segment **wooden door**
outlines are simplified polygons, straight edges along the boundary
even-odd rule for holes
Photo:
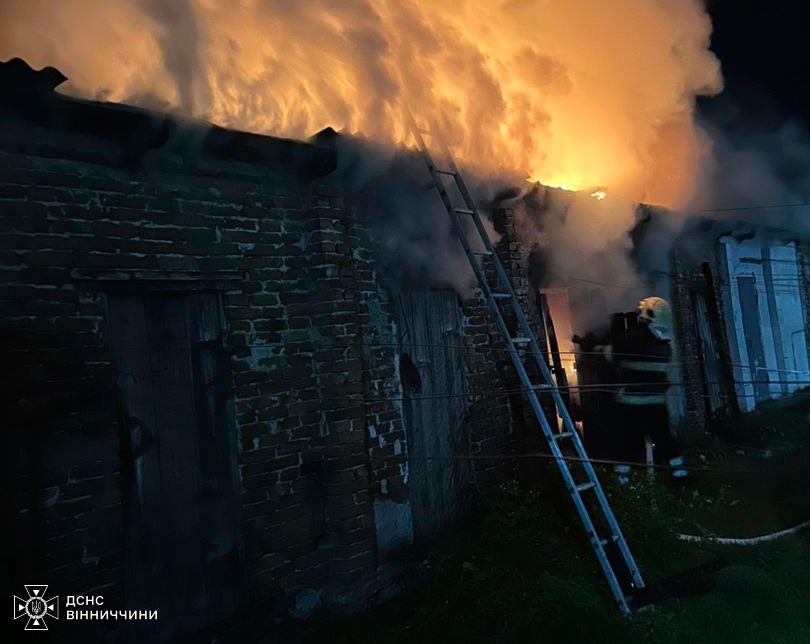
[[[234,487],[234,442],[229,430],[229,380],[218,297],[214,293],[171,296],[110,296],[108,338],[117,366],[127,427],[123,434],[126,463],[122,463],[122,483],[126,488],[128,528],[126,609],[131,610],[158,610],[157,622],[133,622],[126,639],[137,642],[169,642],[229,615],[235,610],[237,579],[237,492]]]
[[[404,399],[403,408],[407,433],[414,536],[418,540],[427,540],[461,511],[465,489],[471,478],[470,462],[462,459],[469,454],[469,438],[465,420],[467,387],[463,357],[461,324],[457,295],[451,291],[411,292],[399,298],[401,338],[400,373],[403,378]],[[407,370],[414,374],[405,379]]]

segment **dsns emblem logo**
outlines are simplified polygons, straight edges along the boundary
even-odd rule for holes
[[[28,620],[25,630],[49,630],[45,621],[46,616],[58,619],[58,595],[48,600],[45,596],[48,585],[25,585],[28,596],[26,599],[14,596],[14,620],[27,615]]]

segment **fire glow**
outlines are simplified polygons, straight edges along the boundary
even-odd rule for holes
[[[718,62],[708,49],[711,24],[699,0],[551,0],[461,0],[447,4],[428,0],[355,0],[337,3],[326,0],[243,0],[223,3],[216,0],[75,0],[70,2],[1,0],[0,60],[20,56],[36,67],[54,65],[70,78],[69,91],[80,96],[173,110],[235,128],[294,138],[306,137],[327,126],[391,143],[409,141],[403,106],[408,106],[424,122],[441,120],[452,149],[462,163],[487,171],[508,171],[570,190],[604,185],[629,199],[675,206],[687,196],[704,146],[692,119],[695,96],[716,93],[722,87]]]

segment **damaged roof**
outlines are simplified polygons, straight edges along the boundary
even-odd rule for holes
[[[142,168],[143,156],[152,151],[170,150],[192,163],[198,157],[249,164],[296,175],[301,178],[317,178],[332,172],[338,163],[335,149],[304,142],[233,130],[202,122],[181,119],[168,114],[121,104],[79,99],[60,94],[55,90],[68,79],[58,70],[52,67],[35,70],[19,57],[0,63],[0,146],[15,148],[15,142],[12,134],[21,124],[37,126],[48,131],[92,136],[117,144],[124,150],[119,163],[132,169]]]

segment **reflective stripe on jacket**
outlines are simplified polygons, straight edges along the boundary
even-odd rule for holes
[[[621,385],[616,394],[617,402],[630,405],[657,405],[666,404],[666,393],[670,385],[668,373],[671,354],[671,348],[669,342],[657,339],[644,325],[629,331],[623,339],[612,347],[614,361],[619,371],[618,377]]]

